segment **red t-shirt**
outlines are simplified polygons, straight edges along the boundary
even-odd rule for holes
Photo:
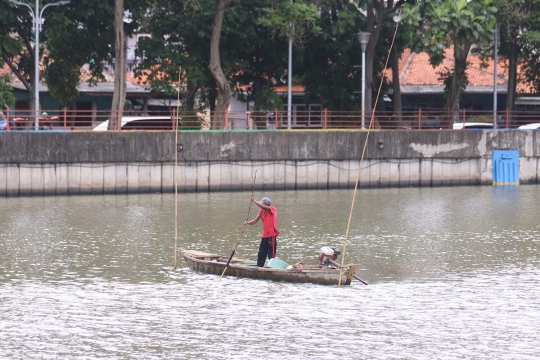
[[[277,236],[280,233],[276,226],[277,224],[277,209],[273,206],[269,206],[270,210],[266,210],[260,209],[259,213],[261,217],[263,224],[262,238]]]

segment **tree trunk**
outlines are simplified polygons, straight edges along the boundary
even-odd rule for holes
[[[459,102],[461,95],[461,84],[463,83],[467,66],[467,58],[471,45],[467,43],[462,45],[458,44],[454,44],[454,56],[455,62],[450,87],[447,91],[447,96],[446,107],[451,116],[448,118],[443,119],[443,128],[451,129],[453,127],[453,123],[459,121]]]
[[[195,99],[197,92],[198,88],[196,84],[192,81],[187,80],[187,85],[186,104],[185,111],[188,116],[190,115],[194,115],[195,111]]]
[[[126,44],[125,40],[123,19],[124,7],[124,0],[115,0],[114,28],[115,30],[115,54],[114,85],[113,96],[111,106],[111,114],[108,126],[108,130],[120,130],[121,124],[121,115],[124,107],[126,94]]]
[[[385,15],[385,0],[374,0],[367,3],[367,16],[366,31],[370,32],[371,34],[369,41],[366,48],[366,67],[365,71],[366,89],[365,99],[366,103],[365,105],[366,127],[370,120],[371,122],[372,112],[372,103],[373,105],[372,95],[374,90],[373,79],[374,76],[373,71],[373,64],[375,56],[375,50],[380,34],[383,19]]]
[[[410,120],[407,124],[403,123],[402,112],[402,107],[401,94],[400,83],[399,62],[399,58],[397,50],[395,46],[391,49],[391,65],[392,71],[393,93],[393,101],[394,109],[395,125],[398,127],[411,127]]]
[[[211,37],[210,52],[210,70],[218,88],[217,100],[215,108],[212,114],[211,127],[213,129],[220,129],[224,128],[226,116],[230,105],[231,95],[230,84],[222,69],[220,59],[220,51],[219,47],[221,31],[226,8],[230,4],[231,0],[219,0],[216,13]]]
[[[516,125],[512,115],[514,108],[516,90],[517,76],[517,51],[515,43],[511,42],[509,45],[509,49],[508,58],[509,62],[508,69],[508,82],[507,86],[506,109],[507,109],[510,123],[509,125]]]

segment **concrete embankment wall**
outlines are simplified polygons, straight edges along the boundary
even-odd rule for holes
[[[538,183],[540,151],[540,132],[528,130],[470,131],[373,131],[368,134],[364,131],[264,131],[226,132],[216,131],[184,132],[178,133],[178,142],[183,147],[175,160],[176,139],[174,132],[77,132],[73,133],[53,132],[0,132],[0,196],[22,196],[165,192],[173,192],[176,168],[179,191],[225,191],[250,190],[254,174],[257,169],[257,187],[263,190],[350,188],[355,186],[362,152],[365,156],[361,165],[359,186],[371,188],[388,187],[474,185],[492,185],[492,150],[519,150],[520,184]]]

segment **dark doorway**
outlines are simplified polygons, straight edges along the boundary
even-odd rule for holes
[[[86,127],[92,127],[92,102],[88,101],[79,101],[81,102],[76,102],[75,107],[76,109],[72,120],[72,124],[75,128]]]

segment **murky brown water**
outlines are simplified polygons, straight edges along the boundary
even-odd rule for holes
[[[203,359],[218,358],[247,359],[523,359],[540,357],[540,206],[540,186],[522,186],[518,188],[465,187],[453,188],[359,190],[345,259],[363,264],[357,274],[371,284],[367,287],[356,281],[350,288],[292,284],[219,277],[191,272],[181,259],[177,272],[172,271],[174,256],[174,195],[168,194],[117,196],[0,199],[0,358],[72,358]],[[314,263],[320,247],[330,245],[342,247],[351,204],[352,190],[256,193],[258,198],[269,195],[279,212],[278,256],[289,263],[307,258]],[[239,237],[249,204],[249,193],[179,194],[179,247],[228,254]],[[241,257],[255,257],[261,232],[259,224],[248,227],[237,251]]]

